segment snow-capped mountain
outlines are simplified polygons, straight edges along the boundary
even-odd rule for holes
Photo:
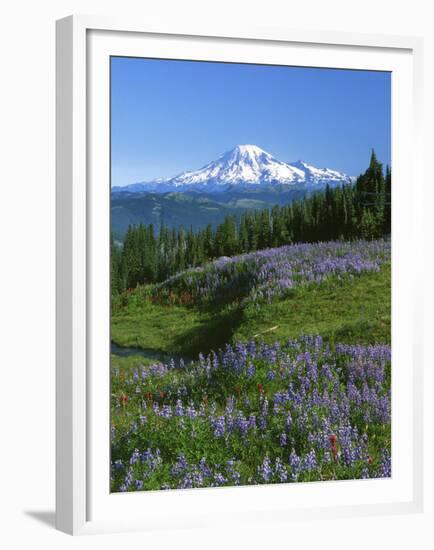
[[[184,172],[174,177],[129,185],[122,187],[113,187],[112,192],[142,192],[199,191],[216,192],[239,188],[245,189],[272,186],[295,186],[308,189],[316,188],[320,189],[326,185],[335,186],[353,182],[353,178],[341,172],[326,168],[320,169],[301,161],[290,163],[283,162],[275,158],[269,153],[254,145],[239,145],[198,170]]]
[[[185,172],[172,179],[174,186],[195,185],[205,185],[209,186],[249,184],[250,185],[270,184],[278,182],[284,184],[290,184],[302,180],[304,175],[302,171],[274,158],[268,153],[254,145],[239,145],[223,155],[218,159],[195,171]]]

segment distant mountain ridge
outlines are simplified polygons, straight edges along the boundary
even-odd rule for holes
[[[198,170],[187,171],[170,178],[161,178],[152,181],[132,184],[122,187],[112,187],[112,194],[152,192],[156,193],[181,192],[199,192],[216,193],[239,189],[250,189],[264,187],[281,187],[285,189],[294,188],[303,189],[307,191],[320,190],[327,185],[334,187],[354,182],[355,178],[339,171],[326,168],[318,168],[302,161],[288,163],[278,160],[269,153],[254,145],[238,145],[214,161],[207,164]]]
[[[114,193],[111,198],[111,228],[116,239],[122,240],[127,230],[129,225],[148,224],[152,223],[157,233],[162,225],[172,228],[179,228],[182,224],[184,228],[192,227],[195,231],[208,225],[214,227],[223,222],[227,215],[239,216],[247,210],[259,210],[269,208],[278,205],[282,206],[296,200],[300,200],[309,195],[311,191],[285,186],[278,187],[254,187],[253,189],[233,188],[224,193],[187,191],[181,192],[160,193],[147,191],[143,192],[136,192]]]

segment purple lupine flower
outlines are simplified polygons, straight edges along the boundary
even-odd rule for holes
[[[120,491],[123,492],[127,492],[131,486],[133,479],[133,471],[131,467],[128,470],[123,483],[120,487]]]
[[[220,473],[216,473],[214,476],[214,484],[212,485],[219,487],[217,486],[221,486],[226,482],[226,478]]]
[[[301,469],[301,461],[300,457],[296,454],[294,450],[290,453],[289,460],[289,464],[291,472],[291,477],[293,480],[297,480]]]
[[[253,430],[256,429],[256,415],[253,413],[252,412],[249,416],[248,423],[248,428],[249,430]]]
[[[212,420],[212,426],[214,433],[214,437],[219,438],[220,438],[224,437],[225,433],[225,417],[223,416],[219,416]]]
[[[246,435],[249,428],[249,422],[245,417],[241,411],[238,411],[233,421],[232,426],[234,428],[238,429],[240,433],[242,436]]]
[[[180,417],[182,417],[184,413],[184,408],[181,400],[178,399],[176,403],[175,410],[175,416]]]
[[[207,466],[205,458],[201,458],[200,462],[199,463],[199,468],[202,474],[205,478],[207,478],[211,477],[212,474],[210,468]]]
[[[283,463],[279,457],[277,457],[275,461],[275,468],[274,468],[277,479],[282,483],[287,481],[288,477],[288,473]]]
[[[351,277],[366,271],[377,271],[384,262],[390,261],[390,242],[366,242],[337,242],[291,245],[244,254],[231,258],[224,262],[218,259],[199,269],[195,268],[177,274],[155,286],[154,292],[157,296],[164,290],[176,292],[184,287],[188,288],[197,303],[223,302],[231,300],[236,295],[246,301],[253,301],[259,308],[261,301],[271,302],[274,298],[285,295],[289,289],[313,283],[318,284],[332,277]],[[244,361],[245,350],[241,349],[234,367],[240,368]],[[312,338],[310,344],[316,349],[321,346],[322,341]],[[247,354],[251,353],[251,348],[247,346]]]
[[[231,396],[227,399],[226,406],[226,416],[231,416],[234,410],[235,404],[235,399]]]
[[[171,405],[163,405],[160,412],[160,416],[164,418],[171,418],[172,416],[172,409]]]
[[[171,472],[172,470],[172,475],[177,476],[184,474],[187,471],[188,467],[188,463],[184,455],[179,455],[177,460],[175,464],[172,467]]]
[[[316,469],[317,465],[316,454],[314,449],[312,449],[302,460],[301,467],[302,471],[310,472]]]
[[[293,423],[291,412],[288,412],[286,420],[286,427],[287,431],[290,431],[292,427]]]
[[[241,476],[237,469],[236,470],[235,461],[231,459],[227,461],[227,469],[230,476],[235,485],[239,485],[240,483]]]
[[[336,345],[336,351],[313,337],[307,336],[296,340],[292,340],[280,348],[266,343],[230,347],[224,351],[228,373],[242,377],[249,367],[250,351],[255,352],[262,374],[267,372],[267,362],[272,358],[284,384],[272,397],[272,413],[268,397],[271,388],[264,389],[247,400],[244,396],[227,400],[223,414],[220,402],[200,400],[183,405],[186,401],[185,395],[194,395],[189,388],[194,376],[205,384],[205,393],[215,374],[212,355],[203,358],[204,368],[210,368],[210,373],[200,372],[198,363],[191,363],[182,374],[186,382],[179,384],[179,373],[173,373],[174,381],[165,381],[164,391],[169,397],[179,397],[175,405],[149,401],[145,414],[133,409],[124,411],[127,421],[124,433],[118,432],[113,444],[117,457],[123,440],[130,436],[132,441],[143,441],[141,430],[155,429],[153,411],[161,418],[167,418],[169,425],[173,416],[175,429],[182,430],[184,418],[200,416],[203,420],[185,424],[187,431],[184,435],[192,438],[199,433],[205,419],[217,440],[227,437],[223,445],[242,444],[242,438],[255,431],[255,436],[265,444],[273,438],[285,455],[284,469],[274,455],[267,456],[271,473],[267,472],[266,459],[257,470],[257,476],[244,470],[245,465],[238,462],[222,466],[223,483],[236,484],[241,482],[241,470],[249,483],[283,481],[287,475],[287,480],[297,481],[302,473],[313,472],[324,464],[331,465],[324,472],[329,472],[335,462],[339,469],[356,465],[360,477],[389,477],[391,473],[390,453],[386,449],[379,466],[374,468],[368,458],[368,437],[365,431],[364,420],[388,426],[390,422],[390,391],[385,388],[390,350],[389,346]],[[141,480],[143,484],[162,463],[158,449],[149,449],[139,453],[143,466],[136,467],[138,450],[135,449],[122,467],[112,462],[112,482],[124,491],[139,490]],[[196,487],[222,484],[205,462],[188,464],[184,458],[186,464],[183,471],[181,460],[166,466],[174,479],[167,484],[172,487]],[[130,397],[135,390],[132,377],[124,379],[128,387],[125,391]],[[155,366],[154,373],[162,371],[161,366]],[[331,443],[331,437],[336,438],[335,447]],[[291,452],[287,463],[287,458],[286,449]],[[244,370],[238,370],[242,361]],[[292,448],[294,444],[301,456]],[[306,445],[310,452],[306,454]]]
[[[382,478],[391,477],[392,473],[392,470],[391,457],[388,451],[384,450],[382,454],[380,473],[379,477],[384,477]]]
[[[275,379],[276,375],[275,371],[271,369],[267,371],[267,380],[272,381]]]
[[[271,465],[271,460],[266,455],[261,466],[259,467],[258,472],[261,477],[263,481],[267,482],[271,481],[273,473]]]
[[[130,458],[130,461],[129,461],[131,465],[135,464],[140,458],[140,453],[138,449],[134,449],[134,450]]]
[[[197,416],[197,413],[192,402],[186,407],[185,411],[185,415],[189,418],[193,419],[194,418]]]

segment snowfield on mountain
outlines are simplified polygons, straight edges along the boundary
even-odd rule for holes
[[[133,184],[122,187],[115,187],[111,190],[115,193],[153,192],[192,191],[221,192],[236,188],[245,188],[275,186],[295,186],[310,189],[320,189],[328,185],[333,187],[354,182],[354,178],[342,172],[326,168],[320,169],[302,161],[288,163],[278,160],[269,153],[254,145],[239,145],[198,170],[187,171],[173,177],[165,179],[161,178],[153,181]]]

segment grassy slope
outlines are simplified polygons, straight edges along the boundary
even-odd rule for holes
[[[316,287],[295,289],[290,296],[280,301],[264,305],[258,310],[253,305],[242,311],[236,308],[228,308],[222,311],[200,310],[193,308],[154,305],[144,301],[139,310],[128,309],[112,317],[112,338],[118,345],[157,349],[162,351],[191,355],[217,348],[230,341],[252,339],[256,334],[258,339],[268,341],[282,340],[308,333],[317,333],[332,341],[362,343],[390,343],[390,311],[391,307],[390,284],[390,266],[384,266],[379,273],[366,273],[351,280],[328,282]]]
[[[145,358],[139,355],[133,355],[126,357],[122,357],[112,354],[111,357],[111,368],[122,368],[123,371],[128,371],[137,368],[138,363],[139,364],[144,366],[153,364],[154,362],[153,360]]]
[[[128,347],[136,347],[186,355],[195,355],[201,351],[206,352],[210,349],[216,349],[226,342],[230,341],[240,316],[240,311],[230,308],[217,312],[177,306],[160,306],[145,302],[140,311],[113,316],[112,321],[112,340],[118,345]]]
[[[351,281],[339,282],[330,282],[317,287],[296,290],[291,297],[266,306],[257,311],[251,306],[244,312],[243,321],[234,335],[234,339],[246,340],[259,333],[259,337],[268,342],[299,336],[301,334],[319,334],[330,341],[353,343],[390,343],[390,317],[391,305],[390,282],[390,266],[386,266],[380,273],[365,273]],[[260,333],[271,328],[275,330],[261,334]]]

